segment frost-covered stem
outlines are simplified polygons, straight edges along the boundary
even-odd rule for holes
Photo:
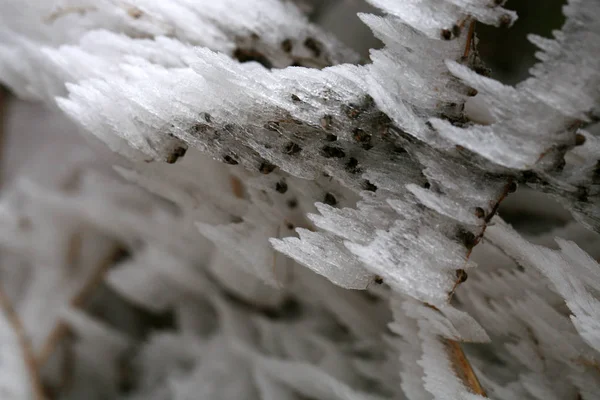
[[[482,396],[487,397],[485,390],[483,389],[464,352],[459,342],[450,339],[446,339],[447,352],[451,361],[452,367],[457,376],[458,376],[469,389],[473,393],[478,394]]]
[[[125,250],[120,246],[116,246],[114,250],[109,253],[95,268],[94,272],[80,290],[71,300],[70,305],[74,308],[79,308],[83,306],[97,287],[102,282],[107,271],[115,262]],[[37,358],[40,366],[45,364],[53,353],[55,349],[61,341],[69,332],[69,328],[67,324],[61,321],[54,328],[47,338]]]
[[[474,371],[459,342],[451,339],[445,339],[444,342],[446,346],[446,350],[455,374],[461,379],[466,387],[473,393],[486,397],[488,396],[480,383]],[[432,305],[426,304],[429,307],[439,312],[439,309]]]

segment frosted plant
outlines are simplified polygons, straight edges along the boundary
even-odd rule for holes
[[[599,395],[600,307],[600,238],[600,145],[596,126],[600,112],[600,3],[571,0],[563,9],[567,21],[553,38],[529,37],[541,49],[530,77],[513,87],[493,80],[479,54],[475,23],[509,28],[518,16],[497,0],[368,0],[376,12],[358,15],[383,45],[365,60],[317,23],[320,10],[333,6],[340,12],[361,2],[258,0],[94,1],[27,2],[3,0],[0,18],[0,81],[19,99],[44,104],[46,110],[12,99],[6,112],[9,157],[24,147],[45,149],[26,159],[11,159],[0,199],[1,247],[0,391],[6,399],[418,399],[594,399]],[[509,195],[526,186],[557,199],[575,218],[561,228],[534,235],[515,231],[496,214]],[[553,204],[546,195],[540,209]]]

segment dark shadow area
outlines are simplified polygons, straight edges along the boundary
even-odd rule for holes
[[[518,231],[522,234],[529,235],[538,235],[566,225],[573,219],[569,211],[548,194],[537,192],[524,187],[519,189],[516,193],[510,195],[502,202],[498,213],[500,217],[510,224]]]
[[[563,25],[565,18],[562,12],[562,6],[566,4],[564,0],[508,0],[504,8],[516,11],[518,15],[518,19],[511,28],[498,28],[481,24],[477,24],[476,31],[480,41],[478,47],[481,57],[492,70],[492,77],[506,84],[515,84],[528,77],[528,71],[537,61],[534,54],[538,49],[526,37],[531,33],[546,37],[552,37],[551,31],[559,29]]]

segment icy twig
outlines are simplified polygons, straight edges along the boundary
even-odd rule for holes
[[[459,342],[450,339],[446,339],[445,342],[448,354],[451,361],[452,368],[456,374],[463,382],[471,392],[487,397],[485,390],[483,389],[464,352]]]

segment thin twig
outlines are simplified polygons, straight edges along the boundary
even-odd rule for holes
[[[117,246],[108,256],[102,259],[95,269],[92,275],[76,295],[70,301],[71,306],[75,308],[79,308],[83,306],[90,297],[94,290],[102,281],[107,270],[113,265],[115,261],[123,252],[123,247]],[[39,366],[43,366],[48,360],[61,340],[69,333],[69,328],[67,324],[61,321],[56,325],[47,338],[42,348],[37,357]]]
[[[456,374],[463,382],[471,392],[482,396],[487,397],[485,390],[483,389],[466,356],[459,342],[450,339],[446,339],[445,342],[447,348],[447,352],[450,358],[452,367]]]
[[[481,385],[466,356],[459,342],[451,339],[444,339],[448,355],[450,359],[452,367],[456,374],[463,382],[466,387],[473,393],[487,397],[487,394]],[[423,303],[428,307],[436,311],[440,312],[438,308],[428,303]]]
[[[472,20],[469,26],[469,30],[467,36],[463,57],[465,60],[469,56],[471,48],[472,46],[474,49],[474,36],[475,20]]]

